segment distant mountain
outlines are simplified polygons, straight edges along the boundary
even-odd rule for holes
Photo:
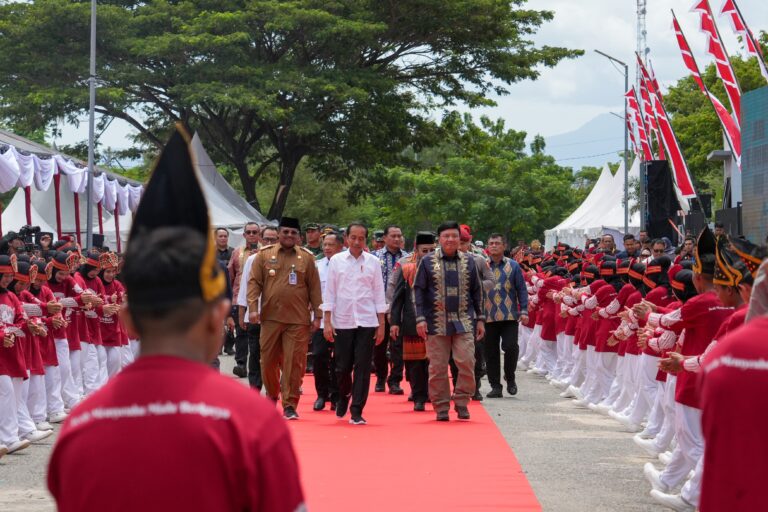
[[[606,161],[619,161],[619,152],[623,150],[624,142],[623,121],[610,113],[605,113],[597,116],[577,129],[566,133],[546,137],[546,153],[553,156],[561,166],[572,167],[575,171],[584,166],[592,166],[601,167]]]

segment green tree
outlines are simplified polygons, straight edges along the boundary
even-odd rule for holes
[[[552,19],[552,13],[524,8],[525,0],[218,0],[171,2],[164,0],[110,0],[99,3],[97,110],[106,124],[112,117],[122,119],[139,131],[137,142],[159,147],[173,121],[199,131],[215,159],[231,166],[236,172],[246,198],[260,208],[255,188],[271,171],[278,174],[267,217],[281,216],[298,167],[304,160],[319,177],[344,177],[381,163],[392,165],[401,162],[403,148],[429,144],[434,137],[428,113],[435,108],[460,102],[470,106],[489,105],[488,93],[505,94],[510,83],[537,77],[541,69],[582,53],[556,47],[536,46],[529,40],[542,24]],[[38,128],[62,117],[74,121],[87,110],[88,33],[90,0],[36,0],[0,4],[0,117],[17,127]]]
[[[477,125],[470,116],[450,113],[440,125],[448,137],[440,147],[426,152],[432,157],[439,153],[444,156],[429,160],[429,166],[413,168],[398,166],[380,170],[376,191],[387,191],[369,197],[378,215],[376,221],[380,226],[390,221],[399,224],[409,233],[422,229],[434,229],[442,220],[453,219],[470,224],[479,240],[496,231],[500,231],[509,237],[531,238],[541,236],[544,230],[557,224],[574,207],[572,191],[573,177],[571,169],[556,165],[553,158],[544,154],[542,149],[529,155],[525,153],[525,133],[506,129],[502,120],[493,121],[483,116]]]

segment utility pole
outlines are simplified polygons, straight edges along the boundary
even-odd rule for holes
[[[88,154],[87,182],[86,197],[87,212],[86,215],[86,240],[85,247],[91,248],[93,241],[93,211],[92,198],[93,182],[95,166],[94,162],[95,128],[96,73],[96,0],[91,0],[90,52],[89,91],[89,131]]]
[[[626,120],[628,117],[628,109],[626,100],[624,100],[624,151],[623,155],[624,163],[624,233],[629,233],[629,203],[628,180],[629,167],[628,164],[628,127]],[[628,65],[621,61],[599,50],[594,49],[595,52],[624,67],[624,89],[622,93],[622,99],[629,89],[628,84]]]

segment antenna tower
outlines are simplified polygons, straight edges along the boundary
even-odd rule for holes
[[[647,61],[647,56],[650,51],[647,45],[647,30],[646,26],[647,4],[647,0],[637,0],[637,45],[636,50],[638,55],[640,55],[645,64]],[[640,71],[639,66],[636,65],[636,84],[639,84],[640,80]]]

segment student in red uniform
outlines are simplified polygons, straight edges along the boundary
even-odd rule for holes
[[[142,339],[140,358],[79,405],[66,421],[51,456],[47,484],[61,512],[89,510],[133,511],[190,511],[237,510],[287,512],[304,510],[304,500],[288,429],[272,404],[254,391],[218,374],[207,365],[221,349],[221,327],[231,308],[224,296],[227,284],[218,264],[204,196],[200,188],[187,134],[177,131],[163,150],[134,218],[123,274],[128,302],[121,313],[128,329]]]
[[[124,342],[128,339],[124,334],[123,327],[117,314],[123,301],[124,289],[121,283],[114,278],[118,265],[118,258],[115,253],[107,252],[100,255],[100,272],[99,277],[103,284],[104,293],[107,303],[103,306],[100,317],[100,323],[102,342],[107,354],[107,369],[109,378],[114,377],[122,367]]]

